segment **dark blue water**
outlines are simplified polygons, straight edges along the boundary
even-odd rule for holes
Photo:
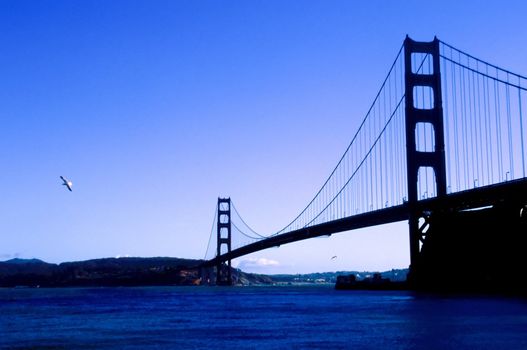
[[[159,287],[153,288],[40,289],[0,289],[0,348],[25,349],[29,348],[64,349],[197,349],[204,348],[227,349],[423,349],[527,349],[527,301],[521,299],[492,297],[446,297],[399,292],[336,291],[329,287],[244,287],[224,288],[202,287]]]

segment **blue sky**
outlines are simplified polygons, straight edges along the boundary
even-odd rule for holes
[[[115,256],[167,256],[203,258],[218,196],[231,196],[246,221],[261,233],[272,232],[284,226],[305,206],[332,170],[362,120],[406,34],[417,40],[431,40],[435,36],[476,56],[518,73],[527,74],[527,30],[523,24],[527,6],[523,1],[445,1],[428,4],[416,1],[4,1],[0,1],[0,161],[0,261],[17,256],[56,262]],[[246,270],[270,273],[400,268],[409,265],[407,223],[339,234],[259,252],[234,262]],[[75,182],[71,194],[60,185],[60,174]]]

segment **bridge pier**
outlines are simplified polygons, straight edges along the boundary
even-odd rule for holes
[[[231,203],[230,198],[218,198],[217,213],[217,256],[231,252]],[[232,285],[231,261],[230,259],[225,262],[218,260],[216,266],[216,285]],[[226,247],[226,252],[222,252],[222,247]]]
[[[435,176],[437,197],[446,196],[446,173],[444,143],[443,116],[441,86],[440,63],[439,40],[435,37],[433,42],[416,42],[407,36],[404,42],[405,84],[405,112],[407,163],[407,177],[409,220],[410,256],[410,280],[418,269],[420,248],[426,233],[428,218],[431,214],[423,211],[418,207],[419,195],[419,169],[424,168],[431,168]],[[416,128],[419,123],[428,124],[432,126],[436,147],[432,150],[420,150],[416,142]],[[417,106],[414,96],[415,89],[427,89],[432,89],[431,94],[433,101],[430,106]],[[412,58],[413,54],[422,55],[416,57],[423,57],[422,62],[431,58],[432,62],[431,71],[420,72],[420,66],[415,69],[412,65]]]

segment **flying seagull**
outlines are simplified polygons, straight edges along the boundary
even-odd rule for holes
[[[63,184],[61,185],[65,185],[68,189],[69,191],[73,191],[72,190],[73,183],[70,181],[66,179],[62,176],[59,177],[63,180]]]
[[[336,255],[332,257],[331,260],[335,259],[336,258],[338,257]]]

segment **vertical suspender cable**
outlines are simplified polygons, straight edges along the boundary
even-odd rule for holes
[[[488,174],[490,174],[490,179],[488,185],[494,183],[494,168],[492,162],[493,150],[492,133],[491,129],[490,112],[490,98],[489,93],[490,93],[488,73],[488,65],[486,65],[485,70],[486,68],[485,87],[486,92],[484,93],[485,107],[486,130],[487,131],[486,142],[488,150],[487,153],[487,164],[490,171]]]
[[[459,143],[459,138],[458,125],[459,117],[457,101],[457,88],[456,71],[456,67],[454,64],[452,67],[453,74],[452,81],[453,110],[454,137],[455,142],[454,142],[456,177],[456,191],[460,190],[460,171],[459,154],[460,150]],[[453,51],[451,47],[450,52],[450,59],[453,63]]]
[[[468,94],[469,122],[468,133],[470,135],[470,139],[469,143],[470,147],[471,172],[471,176],[467,179],[469,179],[468,188],[472,187],[475,183],[476,174],[475,173],[477,165],[475,162],[475,154],[474,145],[475,141],[474,136],[474,130],[475,126],[473,122],[474,116],[472,108],[472,103],[474,99],[473,94],[471,81],[474,74],[470,70],[470,62],[467,56],[467,68],[468,66],[467,75]],[[468,134],[467,138],[468,140]]]
[[[462,75],[462,95],[461,97],[463,109],[462,118],[462,130],[461,137],[463,144],[463,149],[464,161],[463,159],[464,167],[464,175],[465,185],[464,189],[468,189],[469,176],[468,163],[468,149],[467,142],[469,142],[467,133],[467,125],[466,127],[467,121],[466,100],[465,77],[465,71],[460,67],[460,72]],[[461,62],[461,55],[459,52],[459,62]]]
[[[498,158],[499,168],[500,180],[505,175],[503,171],[502,143],[501,122],[501,111],[500,96],[499,85],[497,81],[495,81],[495,94],[496,92],[495,99],[496,99],[495,103],[496,107],[495,108],[497,112],[496,115],[497,131],[498,154]],[[498,76],[498,70],[496,67],[496,76]]]
[[[476,61],[476,67],[477,73],[476,77],[477,81],[477,90],[476,88],[477,94],[477,117],[478,125],[479,139],[478,150],[482,151],[477,153],[480,155],[480,167],[481,173],[478,173],[479,182],[483,185],[485,185],[485,181],[484,176],[485,172],[483,168],[484,166],[484,158],[483,154],[486,150],[483,143],[482,132],[484,125],[485,124],[480,121],[483,120],[481,113],[481,93],[480,82],[479,67],[478,61]]]
[[[441,85],[444,86],[443,92],[444,96],[444,103],[445,107],[443,111],[444,111],[445,132],[445,154],[447,170],[447,189],[452,183],[451,172],[450,136],[450,127],[449,122],[450,116],[450,112],[448,83],[448,67],[446,63],[446,60],[442,59],[441,64],[443,74],[442,76],[443,80]],[[441,48],[443,51],[444,56],[444,47],[442,44]]]
[[[481,132],[481,126],[479,122],[480,117],[477,111],[477,103],[479,94],[476,85],[476,72],[472,71],[472,84],[473,98],[474,130],[474,136],[475,140],[474,145],[475,166],[476,166],[475,172],[476,172],[474,180],[475,185],[479,185],[479,182],[476,184],[477,181],[480,181],[480,169],[481,165],[480,158],[482,148],[480,146],[480,140],[479,136],[478,131]]]
[[[524,132],[523,123],[522,106],[521,93],[521,89],[518,89],[518,100],[519,110],[520,132],[521,151],[522,165],[522,175],[525,179],[526,173],[525,164],[525,160],[524,139]],[[522,87],[521,86],[521,80],[519,76],[518,78],[518,86]]]
[[[510,98],[510,94],[509,75],[508,71],[506,75],[507,76],[506,93],[506,107],[507,117],[508,133],[509,161],[509,167],[510,177],[511,181],[514,177],[514,173],[513,152],[513,144],[512,121],[511,113]]]

